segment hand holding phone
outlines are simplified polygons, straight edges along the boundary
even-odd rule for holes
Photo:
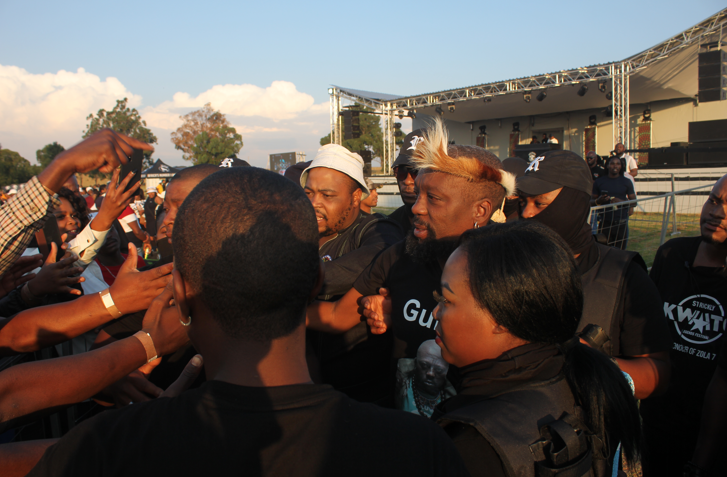
[[[128,163],[121,166],[119,177],[119,182],[125,178],[129,173],[133,172],[134,174],[131,180],[127,184],[124,190],[124,193],[128,191],[141,180],[141,171],[143,159],[143,151],[140,149],[134,149],[132,154],[129,158]]]

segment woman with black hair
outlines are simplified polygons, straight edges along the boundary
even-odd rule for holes
[[[538,223],[519,222],[492,225],[465,233],[458,248],[446,262],[434,314],[437,323],[437,342],[446,361],[460,368],[461,380],[457,395],[440,405],[433,416],[453,438],[472,476],[610,476],[619,443],[624,456],[624,467],[631,472],[640,470],[641,430],[637,406],[626,378],[607,356],[580,343],[575,335],[583,307],[581,280],[570,249],[554,231]]]

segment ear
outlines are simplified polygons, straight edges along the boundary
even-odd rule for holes
[[[489,198],[485,198],[480,200],[475,206],[473,216],[473,221],[477,223],[481,226],[487,225],[494,210],[493,204]]]
[[[358,208],[360,204],[361,200],[363,194],[362,189],[358,188],[354,191],[353,196],[353,204],[355,208]]]
[[[315,285],[311,291],[309,298],[309,303],[313,302],[317,297],[319,295],[323,285],[325,275],[324,268],[324,263],[321,258],[318,263],[319,263],[318,274]]]
[[[186,321],[188,316],[190,316],[190,303],[189,299],[191,290],[185,281],[178,269],[174,268],[172,272],[173,282],[173,293],[175,304],[181,317]]]

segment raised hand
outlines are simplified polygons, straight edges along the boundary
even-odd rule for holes
[[[172,280],[171,274],[173,263],[167,264],[142,273],[137,270],[138,253],[134,244],[129,244],[128,256],[125,262],[121,267],[110,290],[112,298],[119,311],[125,314],[148,309],[154,300]]]
[[[36,273],[28,273],[43,264],[41,253],[30,256],[22,256],[18,258],[14,265],[9,268],[0,278],[0,299],[19,286],[31,280],[36,277]]]
[[[362,297],[359,302],[360,309],[360,313],[367,319],[367,323],[373,334],[382,334],[386,332],[391,324],[391,300],[388,289],[380,287],[378,295],[374,295]]]
[[[77,267],[72,265],[78,260],[78,256],[71,252],[66,252],[61,260],[56,262],[56,258],[58,251],[56,243],[51,243],[51,250],[43,266],[35,278],[29,281],[28,286],[28,290],[33,296],[38,297],[44,296],[53,293],[67,293],[79,296],[83,294],[81,291],[70,287],[73,285],[85,281],[85,278],[77,276],[84,271],[82,267]]]
[[[103,173],[109,173],[122,164],[126,164],[134,149],[140,149],[148,151],[154,151],[153,146],[108,129],[103,129],[71,148],[61,153],[38,175],[38,179],[45,187],[54,192],[58,191],[71,174],[82,173],[97,169]]]
[[[167,388],[159,397],[174,397],[179,395],[191,386],[197,378],[203,367],[203,359],[201,355],[198,354],[192,357],[180,375],[178,379]]]
[[[127,191],[124,191],[127,185],[134,175],[132,170],[117,186],[120,172],[120,168],[114,171],[107,189],[106,195],[98,213],[91,223],[92,229],[99,231],[104,231],[109,229],[112,225],[113,221],[118,218],[129,203],[129,199],[133,197],[134,192],[139,188],[140,182],[138,182]]]

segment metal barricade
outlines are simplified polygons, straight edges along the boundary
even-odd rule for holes
[[[592,207],[589,220],[595,233],[603,235],[599,238],[618,248],[639,252],[650,268],[659,245],[675,236],[694,236],[700,234],[700,226],[699,222],[701,210],[714,184],[714,183],[684,190],[665,192],[652,196],[640,196],[635,200]],[[628,209],[632,210],[630,215]]]

